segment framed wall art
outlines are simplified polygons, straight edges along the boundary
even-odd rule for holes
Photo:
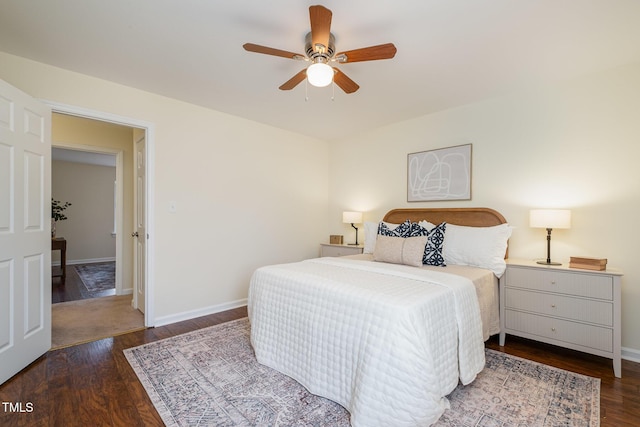
[[[462,145],[426,151],[408,154],[407,173],[407,202],[459,200],[471,200],[471,166],[472,144]]]

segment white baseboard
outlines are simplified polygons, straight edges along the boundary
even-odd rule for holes
[[[638,363],[640,363],[640,350],[636,349],[626,348],[624,347],[620,350],[622,350],[622,359]]]
[[[88,264],[92,263],[109,262],[115,262],[117,258],[113,257],[109,257],[105,258],[95,258],[91,259],[71,260],[67,260],[66,265]],[[52,262],[52,266],[60,266],[61,262],[59,261],[55,261],[57,262]]]
[[[157,327],[203,316],[213,314],[247,305],[247,298],[238,300],[194,310],[189,311],[166,316],[157,317],[154,322],[153,326]]]

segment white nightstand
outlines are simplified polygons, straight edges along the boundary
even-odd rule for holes
[[[337,257],[350,255],[363,254],[363,245],[355,245],[333,244],[322,243],[320,246],[320,257]]]
[[[548,266],[525,260],[507,260],[507,269],[500,281],[500,320],[501,326],[500,345],[504,345],[506,333],[593,354],[613,359],[614,375],[621,378],[621,272],[613,270],[597,271],[570,268],[567,266]]]

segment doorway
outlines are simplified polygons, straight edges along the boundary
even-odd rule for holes
[[[77,119],[87,119],[105,124],[124,126],[133,129],[134,138],[130,140],[128,148],[133,153],[135,149],[135,139],[139,139],[141,134],[146,140],[144,151],[145,174],[140,184],[145,191],[144,210],[144,220],[146,224],[144,255],[139,263],[135,261],[135,257],[125,253],[132,250],[131,234],[135,224],[127,224],[124,217],[117,217],[116,243],[117,247],[116,263],[120,265],[124,263],[123,257],[131,261],[131,276],[126,277],[133,277],[133,290],[126,285],[126,280],[122,277],[118,278],[123,284],[123,292],[127,292],[131,289],[133,296],[133,305],[144,313],[144,326],[150,327],[155,325],[153,301],[154,284],[153,279],[153,224],[152,220],[153,192],[153,153],[155,128],[153,124],[143,121],[56,103],[48,103],[54,113]],[[127,162],[124,150],[120,150],[117,154],[117,163],[121,165],[122,176],[115,181],[127,183],[127,175],[131,176],[131,184],[117,186],[116,195],[117,200],[124,200],[123,205],[129,200],[132,205],[136,205],[137,192],[133,176],[135,174],[134,165]],[[143,304],[139,305],[136,295],[138,286],[143,286],[145,298]],[[59,146],[72,145],[55,140],[54,145]],[[130,211],[125,208],[119,212],[131,212],[135,218],[135,207]],[[139,278],[143,279],[143,283],[139,284]],[[76,144],[73,148],[79,148]],[[119,273],[123,273],[124,267]],[[91,149],[96,150],[94,145]]]
[[[143,311],[133,307],[134,291],[133,268],[135,259],[126,231],[132,227],[134,206],[132,202],[134,181],[130,170],[134,162],[134,129],[127,126],[53,112],[52,117],[52,169],[51,179],[52,199],[60,201],[59,205],[69,202],[64,221],[59,221],[56,230],[66,249],[66,274],[64,279],[55,275],[52,281],[52,348],[57,349],[141,329],[145,325]],[[52,267],[59,270],[60,258],[55,251],[52,255]]]

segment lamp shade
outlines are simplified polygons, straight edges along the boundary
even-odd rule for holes
[[[324,87],[329,85],[333,80],[334,73],[333,68],[329,65],[325,63],[321,62],[317,62],[308,66],[306,73],[308,82],[312,85],[318,87]]]
[[[343,223],[353,223],[351,224],[359,223],[357,224],[362,223],[363,216],[362,212],[343,212]]]
[[[530,227],[535,228],[564,229],[570,228],[571,224],[571,210],[551,209],[535,209],[530,211]]]

